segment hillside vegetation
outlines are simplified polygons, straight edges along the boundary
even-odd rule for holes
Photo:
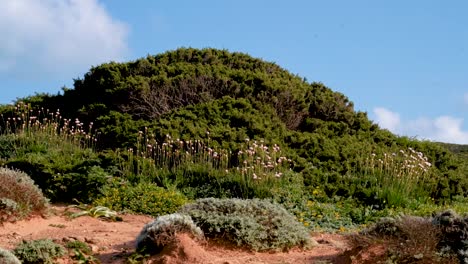
[[[65,88],[59,95],[39,94],[18,100],[21,106],[3,106],[1,147],[0,152],[3,165],[26,171],[52,201],[77,199],[82,202],[105,204],[110,207],[146,213],[158,211],[150,208],[155,201],[143,198],[144,206],[121,197],[150,197],[154,194],[167,199],[166,205],[171,208],[185,200],[180,195],[193,199],[209,197],[224,198],[266,198],[282,204],[306,226],[336,229],[368,222],[376,217],[406,212],[429,214],[434,209],[463,200],[468,191],[466,160],[456,155],[445,145],[398,136],[380,128],[367,118],[366,113],[355,111],[348,98],[320,83],[310,82],[274,64],[240,53],[233,53],[224,50],[183,48],[125,63],[107,63],[92,68],[83,78],[75,80],[73,88]],[[47,128],[51,129],[46,141],[35,138]],[[58,137],[63,143],[53,143]]]

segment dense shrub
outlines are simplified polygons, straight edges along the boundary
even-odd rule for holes
[[[64,255],[65,254],[65,250],[62,246],[55,243],[49,239],[40,239],[42,240],[24,241],[20,244],[14,249],[14,253],[23,264],[35,264],[40,263],[49,264],[53,264],[55,259]]]
[[[461,263],[468,263],[468,217],[462,217],[452,210],[447,210],[436,214],[432,219],[432,223],[439,228],[441,229],[442,235],[439,243],[439,247],[446,251],[452,252],[457,254]]]
[[[200,199],[193,203],[185,205],[179,212],[190,215],[194,221],[204,232],[206,236],[214,239],[219,238],[225,239],[229,242],[256,250],[268,250],[273,249],[277,250],[288,249],[297,246],[309,246],[312,241],[306,228],[281,206],[267,201],[255,199],[251,200],[205,198],[207,199]]]
[[[43,196],[42,191],[35,185],[33,180],[26,174],[22,172],[5,168],[0,168],[0,220],[16,216],[19,217],[23,217],[33,213],[42,213],[46,208],[48,203],[47,199]]]
[[[197,227],[189,215],[177,214],[164,215],[157,217],[155,220],[145,225],[141,232],[137,238],[137,251],[152,253],[154,254],[160,252],[164,247],[172,242],[174,242],[177,234],[184,233],[188,234],[197,239],[203,239],[203,231],[198,227]]]
[[[70,141],[65,137],[53,136],[47,137],[38,132],[28,134],[26,133],[15,135],[10,134],[0,135],[0,141],[6,144],[3,151],[0,150],[0,161],[3,165],[23,171],[28,174],[41,189],[46,197],[50,199],[54,202],[70,202],[75,199],[85,202],[90,202],[98,192],[99,188],[103,186],[107,181],[109,173],[100,166],[112,166],[109,164],[103,164],[102,157],[91,149],[82,147],[78,141],[78,143]]]
[[[156,217],[157,216],[174,213],[183,205],[187,202],[187,198],[182,194],[175,190],[169,190],[158,186],[152,183],[141,182],[135,185],[124,183],[120,184],[114,181],[114,184],[107,185],[102,190],[102,196],[98,199],[94,201],[94,204],[105,206],[117,211],[127,211],[151,215]]]
[[[5,249],[1,248],[0,249],[0,263],[5,264],[21,264],[21,263],[15,255],[11,252]]]
[[[82,202],[90,202],[99,191],[100,188],[107,182],[109,175],[106,171],[95,164],[93,158],[86,154],[82,156],[79,154],[85,154],[80,151],[77,153],[62,153],[51,150],[45,154],[31,153],[19,158],[9,160],[5,163],[7,166],[22,170],[31,175],[35,182],[44,190],[44,194],[54,202],[70,202],[76,199]],[[95,153],[88,152],[96,159]]]

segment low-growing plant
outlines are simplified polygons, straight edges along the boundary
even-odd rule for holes
[[[9,219],[13,217],[18,217],[20,218],[28,215],[32,213],[43,213],[47,207],[48,201],[43,195],[41,190],[35,185],[33,180],[26,174],[22,172],[5,168],[0,168],[0,210],[0,221],[3,219]]]
[[[60,245],[55,243],[49,239],[39,239],[41,240],[23,241],[14,249],[14,253],[23,264],[35,264],[40,263],[49,264],[53,264],[55,259],[64,255],[66,250]]]
[[[145,225],[141,232],[137,238],[137,250],[140,252],[152,253],[153,254],[160,252],[165,246],[175,241],[177,234],[186,233],[197,239],[203,239],[203,232],[200,228],[196,226],[191,217],[187,215],[175,213],[175,214],[166,215],[160,216],[151,222]]]
[[[8,198],[0,198],[0,223],[3,222],[11,221],[15,219],[19,209],[18,204],[14,201]]]
[[[98,199],[94,201],[94,204],[105,206],[113,210],[120,211],[127,211],[155,216],[159,216],[176,212],[179,208],[187,202],[187,198],[182,194],[176,190],[163,188],[151,183],[143,182],[133,185],[127,182],[122,183],[114,182],[114,184],[106,186],[102,189],[102,196]]]
[[[94,206],[83,204],[81,205],[73,205],[69,207],[81,209],[81,211],[74,213],[71,214],[70,217],[75,218],[83,216],[90,216],[94,218],[102,218],[112,220],[119,220],[119,218],[117,212],[103,206]]]
[[[376,257],[385,258],[387,262],[392,261],[391,263],[454,263],[454,257],[457,253],[460,259],[461,252],[456,252],[451,248],[447,248],[447,244],[442,243],[446,235],[444,229],[441,229],[434,221],[438,222],[439,217],[434,218],[428,217],[405,216],[395,217],[384,217],[368,228],[363,230],[358,234],[352,235],[350,240],[354,251],[361,251],[371,246],[382,245],[385,249],[382,256],[373,256]],[[375,258],[373,261],[378,262]]]
[[[65,247],[70,250],[72,251],[72,258],[77,262],[75,263],[86,264],[91,264],[100,263],[98,259],[97,259],[91,254],[93,253],[91,247],[86,243],[78,240],[74,240],[66,243]]]
[[[194,221],[204,232],[207,237],[215,239],[225,239],[229,242],[255,250],[283,250],[298,246],[303,247],[310,246],[312,242],[308,230],[300,223],[296,220],[294,216],[281,206],[265,200],[254,199],[252,200],[204,198],[200,199],[191,204],[185,205],[179,212],[190,215]]]
[[[74,250],[78,250],[84,253],[89,255],[92,254],[92,250],[90,246],[86,243],[79,240],[73,240],[68,242],[67,242],[65,246],[66,248]]]
[[[1,248],[0,249],[0,263],[5,264],[21,264],[21,263],[18,259],[13,253],[8,250]]]
[[[96,256],[86,254],[80,250],[76,249],[73,249],[73,254],[72,258],[75,260],[77,264],[97,264],[101,262],[95,257]]]
[[[98,259],[93,256],[92,253],[93,253],[91,247],[86,243],[78,240],[74,240],[66,243],[65,247],[70,250],[72,251],[72,258],[77,262],[75,263],[84,264],[91,264],[100,263]]]
[[[448,210],[437,213],[432,219],[432,223],[441,230],[442,235],[438,246],[446,251],[452,252],[458,255],[460,263],[468,263],[468,217],[462,217],[452,210]]]

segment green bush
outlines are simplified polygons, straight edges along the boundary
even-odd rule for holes
[[[207,237],[218,239],[222,238],[241,246],[245,246],[254,250],[279,250],[288,249],[297,246],[307,246],[311,245],[311,239],[307,229],[280,205],[263,200],[254,199],[252,200],[207,198],[205,199],[200,199],[193,203],[185,205],[179,212],[190,215],[194,221],[204,232]]]
[[[48,149],[46,153],[28,153],[23,156],[8,160],[5,165],[27,172],[44,191],[44,194],[54,202],[70,202],[76,199],[82,202],[90,202],[94,195],[98,193],[100,188],[105,184],[110,176],[99,165],[100,161],[96,153],[89,150],[76,149],[70,152],[58,148]]]
[[[155,254],[160,252],[165,246],[175,241],[176,237],[176,234],[184,233],[188,234],[197,239],[203,239],[203,231],[198,227],[194,223],[190,216],[182,214],[174,214],[166,215],[157,217],[155,220],[145,225],[141,232],[137,238],[137,251]]]
[[[0,197],[2,197],[0,201],[0,223],[2,219],[8,219],[12,217],[18,217],[20,218],[28,215],[32,213],[43,213],[47,207],[48,201],[43,195],[41,190],[35,185],[33,180],[26,174],[22,172],[5,168],[0,168]]]
[[[102,190],[102,196],[93,202],[94,204],[104,206],[117,211],[127,211],[155,216],[159,216],[176,212],[183,205],[187,202],[187,198],[182,194],[175,190],[170,190],[154,185],[156,184],[143,182],[133,185],[126,183],[121,184],[114,182],[115,183],[104,187]]]
[[[24,241],[20,244],[14,249],[14,253],[23,264],[35,264],[40,263],[49,264],[53,264],[55,259],[64,255],[65,254],[65,250],[62,246],[55,243],[49,239],[42,239],[40,240]]]
[[[21,263],[15,255],[11,252],[5,249],[1,248],[0,249],[0,263],[5,264],[21,264]]]

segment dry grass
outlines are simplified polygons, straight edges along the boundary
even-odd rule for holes
[[[350,242],[353,249],[349,251],[355,259],[363,263],[394,263],[460,263],[455,255],[447,255],[442,257],[439,253],[440,249],[439,247],[442,236],[442,230],[431,223],[431,218],[426,218],[409,216],[405,216],[393,221],[387,218],[380,221],[370,228],[350,237]],[[376,248],[380,249],[378,253],[372,252]]]

